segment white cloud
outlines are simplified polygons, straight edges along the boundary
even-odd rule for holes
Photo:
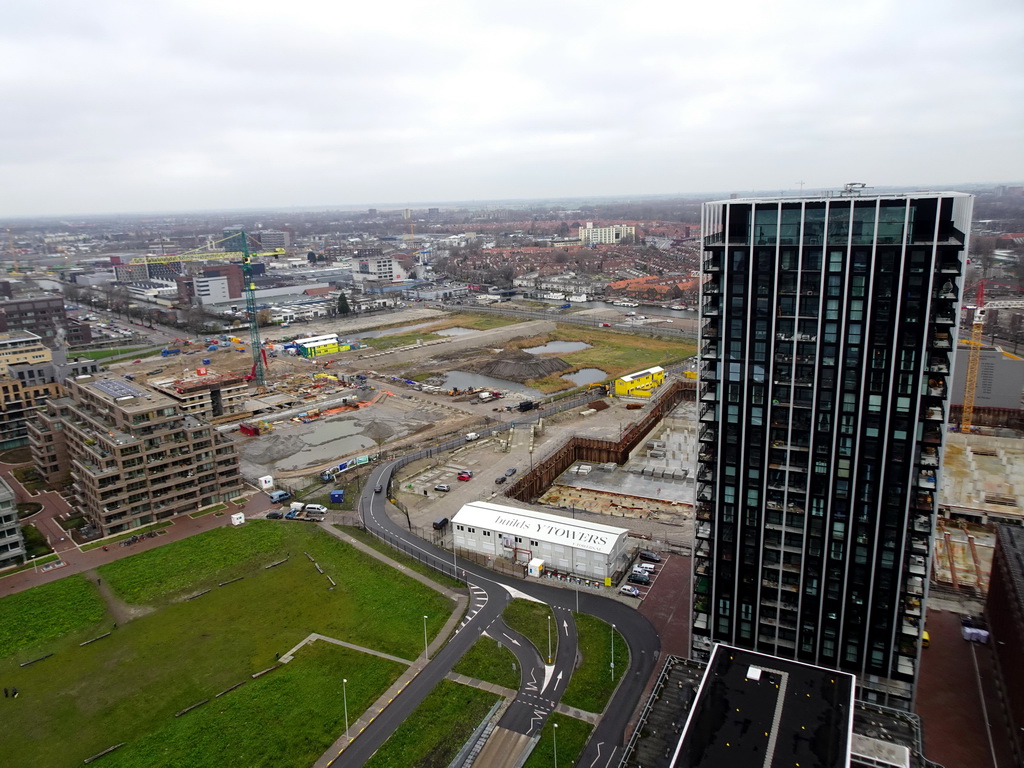
[[[1024,120],[1024,10],[1016,0],[863,2],[852,4],[746,0],[697,6],[640,0],[631,4],[526,1],[511,5],[471,2],[343,4],[306,0],[283,3],[185,0],[145,3],[124,0],[8,2],[0,35],[0,171],[5,182],[1,209],[9,215],[431,200],[791,188],[796,180],[833,187],[853,178],[880,185],[1024,179],[1020,135]]]

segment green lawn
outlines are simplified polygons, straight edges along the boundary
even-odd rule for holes
[[[157,347],[133,347],[127,346],[107,349],[78,351],[74,353],[77,357],[98,360],[123,355],[127,356],[132,354],[144,352],[148,353],[161,348]]]
[[[488,637],[480,637],[452,669],[456,673],[512,689],[518,690],[520,683],[520,670],[515,656],[507,647],[499,647],[498,642]]]
[[[547,662],[548,640],[550,635],[550,645],[552,659],[557,654],[558,634],[558,627],[552,611],[547,604],[521,599],[513,599],[504,610],[503,619],[509,627],[521,633],[534,644],[543,659]],[[548,616],[551,617],[549,634]]]
[[[68,635],[88,635],[87,630],[94,629],[107,617],[104,602],[93,585],[82,576],[75,575],[0,599],[0,659],[17,653],[19,663],[42,655],[50,650],[52,642]]]
[[[612,676],[610,664],[612,660],[612,629],[610,625],[597,618],[584,614],[574,614],[577,627],[578,645],[581,661],[571,678],[562,699],[566,705],[594,713],[603,712],[617,684],[629,666],[629,654],[627,645],[619,632],[615,630],[614,647],[614,680]]]
[[[552,341],[583,341],[591,345],[589,349],[558,355],[576,370],[589,367],[598,368],[606,372],[611,379],[654,366],[665,366],[682,360],[697,353],[696,341],[689,339],[671,339],[630,335],[574,326],[559,326],[554,332],[527,339],[518,339],[508,345],[517,348],[532,347]],[[529,381],[528,385],[549,392],[565,388],[566,381],[560,375]]]
[[[428,615],[428,635],[436,636],[453,608],[451,602],[431,589],[377,562],[314,526],[285,525],[271,521],[250,521],[243,527],[218,529],[121,560],[100,569],[104,584],[117,594],[157,607],[151,613],[113,627],[114,618],[104,611],[94,584],[76,576],[0,600],[0,625],[7,634],[7,656],[0,659],[0,679],[21,691],[17,707],[5,711],[4,763],[11,765],[69,765],[124,740],[131,746],[123,765],[235,765],[234,759],[195,764],[187,745],[206,741],[185,727],[189,718],[204,718],[213,740],[220,731],[241,742],[243,732],[270,751],[266,765],[310,765],[306,757],[324,747],[344,729],[332,722],[339,700],[340,677],[366,678],[365,701],[391,684],[399,672],[359,653],[357,662],[329,662],[346,668],[324,683],[332,693],[324,699],[314,670],[289,682],[292,667],[302,671],[305,652],[259,685],[254,681],[176,721],[173,714],[275,664],[275,659],[314,631],[411,660],[423,651],[423,616]],[[56,655],[23,669],[17,663],[49,652]],[[327,719],[302,725],[311,710],[323,711]],[[80,648],[78,643],[108,630],[112,635]],[[152,751],[167,748],[166,761],[151,763]],[[304,552],[310,553],[327,575],[319,574]],[[286,562],[269,570],[263,567],[288,554]],[[204,589],[212,591],[193,600],[180,599]],[[270,740],[295,757],[281,758]],[[360,714],[350,697],[350,717]],[[217,584],[240,576],[245,577],[220,588]],[[298,715],[281,714],[293,706]],[[332,590],[326,575],[338,584]]]
[[[378,751],[364,764],[365,768],[447,768],[499,697],[474,688],[442,680]]]
[[[187,766],[191,768],[218,768],[229,765],[308,768],[345,730],[342,678],[349,680],[346,687],[350,724],[379,697],[404,669],[399,664],[326,643],[317,643],[302,650],[292,662],[178,718],[163,718],[161,725],[141,739],[132,742],[96,763],[106,768],[146,766]]]
[[[410,569],[426,576],[437,583],[452,589],[458,589],[464,586],[462,582],[443,574],[418,560],[392,547],[366,531],[355,527],[338,525],[338,529],[373,548]]]
[[[524,768],[549,768],[555,764],[553,726],[557,722],[557,764],[564,767],[573,766],[583,750],[592,728],[588,723],[560,714],[552,714],[543,728],[539,741],[524,765]]]

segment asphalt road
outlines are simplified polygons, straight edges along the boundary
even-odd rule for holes
[[[465,444],[464,438],[456,438],[436,447],[411,453],[375,469],[358,504],[364,523],[374,533],[418,550],[424,562],[487,593],[487,604],[463,625],[459,632],[385,711],[345,750],[346,766],[361,766],[448,672],[482,632],[505,634],[508,628],[496,621],[510,598],[510,588],[553,606],[557,619],[552,629],[559,632],[558,651],[552,665],[546,666],[538,689],[539,668],[512,644],[523,672],[516,702],[503,716],[501,725],[521,733],[533,733],[542,727],[566,688],[576,661],[576,630],[570,611],[578,609],[616,626],[629,647],[629,667],[577,764],[591,768],[611,765],[623,745],[626,726],[655,667],[661,644],[653,625],[635,609],[616,600],[532,581],[513,579],[466,562],[455,562],[451,553],[441,550],[411,534],[389,516],[387,494],[374,492],[375,485],[387,489],[395,470],[407,463]],[[547,412],[576,408],[591,397],[586,394],[545,406]],[[535,411],[516,415],[519,423],[534,421],[540,414]],[[498,424],[481,431],[488,435],[507,429],[509,424]]]

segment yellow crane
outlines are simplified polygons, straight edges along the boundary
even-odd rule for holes
[[[975,403],[981,348],[987,311],[991,309],[1017,309],[1024,308],[1024,299],[997,300],[985,302],[984,289],[987,281],[980,281],[978,289],[969,345],[968,365],[965,380],[965,389],[960,431],[969,434],[973,425],[973,411]],[[1019,286],[1003,286],[1018,290]],[[998,285],[1004,284],[992,283]]]
[[[274,249],[254,253],[213,251],[200,249],[176,254],[166,254],[139,256],[131,259],[129,263],[133,265],[142,264],[157,264],[180,263],[212,260],[233,259],[241,261],[246,258],[269,257],[278,257],[286,254],[286,249]]]

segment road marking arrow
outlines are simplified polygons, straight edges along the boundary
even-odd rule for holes
[[[563,628],[565,632],[565,635],[568,636],[568,626],[567,622],[564,618],[563,621]]]
[[[508,641],[509,642],[517,646],[521,645],[518,641],[506,634],[504,635],[503,635]]]

